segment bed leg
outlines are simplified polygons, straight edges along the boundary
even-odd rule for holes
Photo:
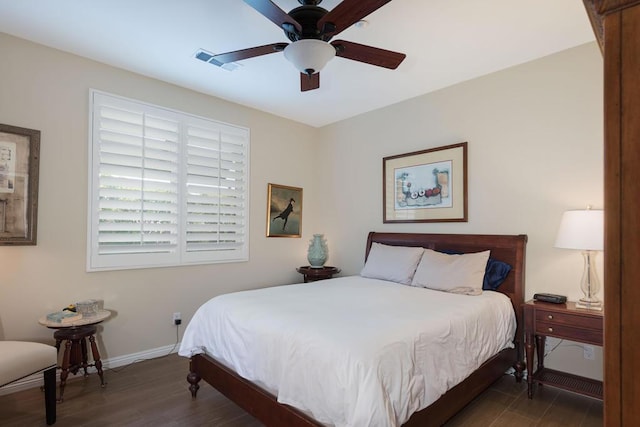
[[[190,384],[189,389],[191,392],[192,398],[195,399],[198,391],[200,387],[198,383],[201,379],[201,378],[198,374],[194,372],[190,372],[187,376],[187,380]]]
[[[525,364],[521,361],[517,361],[514,365],[515,372],[514,373],[515,378],[517,383],[521,382],[524,376]]]

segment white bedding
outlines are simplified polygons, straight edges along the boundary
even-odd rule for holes
[[[489,291],[477,296],[459,295],[357,276],[350,276],[330,280],[226,294],[213,298],[198,309],[185,331],[178,354],[185,357],[204,352],[233,368],[239,375],[260,385],[278,397],[279,402],[291,405],[307,413],[322,424],[339,426],[397,426],[407,421],[413,412],[423,409],[452,387],[464,379],[492,355],[512,344],[516,326],[515,315],[509,299],[503,294]]]

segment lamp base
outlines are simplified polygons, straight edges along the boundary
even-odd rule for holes
[[[602,311],[602,303],[599,301],[586,301],[580,300],[576,302],[576,307],[589,310]]]

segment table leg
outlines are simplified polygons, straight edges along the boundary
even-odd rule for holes
[[[533,368],[534,346],[534,335],[527,333],[525,336],[526,365],[527,375],[527,390],[528,398],[531,399],[533,395]]]
[[[84,370],[84,376],[87,377],[89,375],[87,370],[88,366],[88,355],[86,339],[82,338],[80,341],[81,346],[82,362],[82,367]]]
[[[67,340],[65,344],[65,348],[61,370],[60,381],[60,395],[57,402],[63,402],[63,395],[66,382],[69,372],[70,356],[72,343],[71,340]]]
[[[537,335],[536,338],[537,361],[537,367],[538,371],[541,371],[544,367],[545,346],[546,340],[546,336],[542,335]]]
[[[69,370],[73,375],[77,374],[79,368],[81,364],[81,353],[79,341],[78,339],[71,339],[66,342],[71,342],[71,350],[70,355]]]
[[[102,363],[100,359],[100,355],[97,348],[94,335],[90,335],[89,338],[90,343],[95,366],[99,375],[101,382],[101,386],[104,387],[105,385],[102,367]]]
[[[70,372],[75,375],[82,367],[85,377],[89,376],[88,367],[95,366],[99,374],[102,387],[105,383],[100,356],[95,341],[96,326],[92,325],[57,329],[54,335],[58,349],[65,340],[65,347],[61,369],[60,397],[57,401],[62,402],[67,379]],[[94,363],[90,364],[88,351],[90,344]],[[89,345],[87,342],[87,337],[89,340]]]

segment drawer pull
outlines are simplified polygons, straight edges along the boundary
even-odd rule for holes
[[[553,328],[552,327],[548,327],[548,332],[553,332]]]
[[[553,319],[553,315],[549,314],[548,317],[549,320],[552,320]]]

